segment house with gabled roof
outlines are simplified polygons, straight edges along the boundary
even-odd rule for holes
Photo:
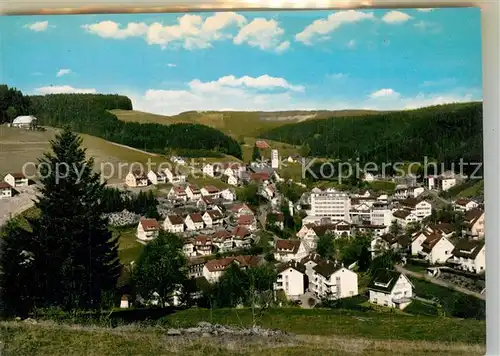
[[[194,257],[196,256],[195,243],[193,238],[189,238],[184,240],[183,247],[182,249],[185,256],[189,258]]]
[[[485,234],[484,226],[485,222],[485,218],[483,210],[477,208],[473,208],[466,213],[464,219],[465,228],[463,234],[472,238],[477,239],[484,238]]]
[[[417,217],[419,222],[432,214],[432,204],[424,199],[416,198],[408,198],[400,201],[400,203],[403,209],[408,211]]]
[[[332,300],[352,297],[358,294],[358,277],[356,273],[343,266],[344,265],[328,260],[321,260],[313,269],[313,275],[312,290],[317,297],[321,298],[334,299]]]
[[[414,287],[410,280],[403,274],[395,271],[384,269],[378,269],[375,273],[368,286],[369,294],[369,301],[374,304],[381,305],[392,308],[403,309],[407,307],[411,303],[413,296],[413,289]]]
[[[478,207],[479,205],[478,203],[472,200],[467,199],[463,198],[459,198],[454,201],[453,206],[455,211],[457,211],[466,212]]]
[[[249,229],[243,226],[237,226],[232,230],[231,234],[236,248],[241,248],[250,246],[252,242],[252,235]]]
[[[316,253],[309,253],[309,254],[300,260],[300,263],[304,265],[306,269],[306,275],[308,280],[308,284],[306,287],[307,289],[312,290],[312,285],[314,273],[313,269],[322,259],[320,255]]]
[[[184,232],[184,219],[179,215],[168,215],[165,220],[163,226],[165,231],[167,231],[171,233],[180,233]]]
[[[202,230],[204,227],[204,222],[201,214],[199,213],[192,213],[187,215],[184,219],[184,223],[186,227],[186,230],[191,231]]]
[[[142,241],[150,241],[154,239],[159,236],[160,225],[156,219],[149,219],[141,218],[138,224],[137,231],[137,238]]]
[[[219,252],[225,252],[229,251],[233,249],[234,245],[232,234],[228,231],[224,229],[219,229],[213,234],[212,235],[212,241],[213,245],[217,247]]]
[[[222,225],[223,221],[223,215],[217,210],[207,210],[202,216],[204,222],[206,226],[210,228],[214,226]]]
[[[194,240],[194,246],[197,255],[204,256],[211,255],[213,251],[213,244],[212,239],[210,236],[202,235],[198,235]]]
[[[306,246],[303,241],[296,239],[278,239],[275,244],[274,258],[280,262],[287,262],[291,260],[299,260],[306,256],[309,252]]]
[[[231,208],[231,213],[238,217],[241,215],[247,215],[254,214],[252,210],[247,204],[243,203],[235,203]]]
[[[29,180],[23,173],[19,172],[14,172],[16,173],[10,173],[6,174],[4,178],[4,182],[8,183],[12,188],[28,186],[29,184]]]
[[[173,186],[168,193],[167,196],[170,199],[182,201],[187,201],[187,196],[186,192],[184,188],[180,186]]]
[[[13,191],[12,187],[9,183],[5,182],[0,182],[0,199],[7,199],[13,196]]]
[[[214,166],[210,163],[205,163],[207,164],[203,165],[202,170],[203,174],[212,177],[214,177]]]
[[[392,213],[392,221],[396,221],[398,224],[404,228],[409,224],[414,222],[418,222],[419,218],[409,210],[404,210],[400,209],[402,210],[397,210]]]
[[[209,261],[204,265],[203,270],[203,275],[207,280],[208,282],[213,283],[217,282],[230,265],[234,263],[240,268],[243,269],[253,268],[262,265],[263,261],[260,256],[237,256],[233,257],[228,257]]]
[[[130,172],[126,175],[125,180],[125,184],[129,187],[135,188],[136,187],[144,187],[148,186],[149,182],[147,175],[143,172],[139,170],[135,170],[135,171]]]
[[[179,172],[172,172],[169,168],[165,168],[164,171],[169,183],[176,184],[181,184],[186,182],[186,176],[183,174]]]
[[[188,184],[186,188],[185,189],[186,194],[189,200],[197,200],[201,198],[201,191],[199,187],[193,184]]]
[[[431,231],[429,232],[434,232],[442,236],[447,238],[451,238],[454,235],[455,231],[455,227],[453,224],[449,223],[438,223],[436,224],[430,224],[426,226],[426,230]]]
[[[165,173],[160,171],[156,171],[150,170],[147,175],[147,177],[152,184],[154,185],[167,183],[168,181],[168,179]]]
[[[257,222],[255,216],[252,214],[248,215],[241,215],[237,218],[237,222],[238,226],[242,226],[247,228],[249,231],[253,231],[257,229]]]
[[[220,196],[221,198],[227,201],[233,201],[236,199],[236,195],[234,191],[231,189],[228,188],[221,191]]]
[[[285,294],[289,299],[294,300],[298,299],[300,296],[304,294],[307,285],[308,285],[305,266],[299,262],[295,261],[289,261],[289,262],[278,265],[277,270],[277,277],[274,289],[278,291],[279,290],[283,290]]]
[[[485,272],[486,267],[485,260],[485,256],[486,252],[485,247],[485,243],[484,239],[478,240],[461,239],[457,244],[452,252],[453,257],[450,262],[458,268],[458,269],[474,273],[481,273]]]
[[[418,255],[429,262],[431,264],[442,264],[452,257],[452,253],[454,246],[447,238],[435,233],[430,235],[422,242],[422,248]]]
[[[221,181],[229,185],[234,186],[238,186],[238,179],[236,176],[230,175],[224,175],[221,177]]]
[[[201,196],[203,197],[199,198],[196,204],[197,208],[201,210],[206,210],[211,207],[214,203],[214,201],[211,197],[207,196]]]
[[[217,187],[210,185],[201,188],[201,195],[204,197],[211,197],[216,199],[220,197],[220,191]]]

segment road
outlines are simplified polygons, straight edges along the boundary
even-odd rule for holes
[[[396,265],[395,267],[397,271],[416,278],[425,280],[431,283],[452,289],[453,289],[464,294],[470,295],[486,301],[486,295],[478,293],[462,287],[460,287],[452,283],[448,282],[435,278],[429,276],[422,273],[411,271],[406,269],[400,265]]]
[[[452,203],[448,200],[440,196],[439,197],[439,193],[433,190],[430,190],[427,188],[426,187],[424,192],[429,194],[430,195],[431,195],[442,203],[446,205],[448,205]]]

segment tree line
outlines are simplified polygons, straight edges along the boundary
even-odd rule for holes
[[[466,162],[483,162],[482,103],[470,103],[441,105],[413,110],[384,113],[353,117],[338,117],[327,119],[310,120],[300,123],[284,125],[266,132],[262,137],[301,146],[313,156],[327,157],[344,161],[359,159],[359,162],[391,163],[406,161],[423,162],[424,156],[450,167],[452,163],[459,164],[461,157]]]
[[[14,118],[20,115],[28,115],[30,112],[30,102],[28,97],[23,95],[21,91],[20,91],[15,88],[10,88],[6,85],[0,85],[0,124],[12,122]]]
[[[122,191],[116,188],[104,187],[102,196],[103,212],[106,213],[120,212],[124,210],[145,216],[149,218],[159,218],[159,214],[157,210],[158,201],[152,191],[146,192],[141,191],[137,194]]]

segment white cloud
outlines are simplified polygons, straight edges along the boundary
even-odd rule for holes
[[[383,21],[390,24],[397,24],[405,22],[413,18],[409,15],[403,12],[397,11],[391,11],[387,13],[382,17],[382,21]]]
[[[429,8],[417,8],[416,10],[420,12],[430,12],[434,10],[435,9]]]
[[[190,88],[197,91],[217,91],[223,88],[243,88],[259,90],[277,90],[275,89],[289,90],[295,92],[304,92],[305,88],[300,85],[291,85],[286,79],[278,77],[273,77],[266,74],[258,77],[245,76],[238,78],[233,75],[224,76],[215,81],[203,82],[198,79],[195,79],[188,83]]]
[[[139,23],[132,22],[123,27],[118,23],[111,21],[104,21],[93,24],[87,24],[82,26],[86,31],[104,38],[117,39],[123,39],[131,37],[142,37],[149,45],[158,45],[163,48],[180,45],[188,50],[208,48],[212,46],[213,41],[226,39],[234,37],[231,33],[223,32],[228,28],[232,26],[241,27],[248,23],[245,17],[233,12],[219,12],[214,15],[204,18],[200,15],[186,14],[177,18],[177,23],[172,25],[163,25],[162,23],[156,22],[149,25],[143,22]]]
[[[291,45],[288,41],[282,42],[281,39],[285,31],[279,26],[278,22],[273,19],[269,20],[262,18],[257,18],[244,26],[234,38],[233,42],[238,45],[246,43],[253,47],[257,47],[264,50],[276,49],[279,53],[285,50]]]
[[[301,42],[307,45],[311,45],[313,39],[324,37],[326,36],[340,27],[345,24],[354,23],[365,20],[373,20],[375,16],[371,12],[369,13],[352,10],[348,10],[346,11],[339,11],[329,15],[326,19],[320,19],[316,20],[309,25],[301,32],[295,36],[296,41]]]
[[[170,67],[176,67],[177,65],[173,63],[168,63],[167,66]]]
[[[96,89],[94,88],[90,88],[86,89],[82,88],[76,88],[66,85],[62,85],[64,86],[47,86],[34,89],[37,93],[42,94],[47,94],[68,93],[96,93]]]
[[[145,35],[147,31],[148,27],[145,23],[138,23],[132,22],[128,24],[125,28],[121,28],[121,25],[112,21],[103,21],[93,24],[87,24],[80,26],[88,32],[99,36],[103,38],[124,39],[130,37],[136,37]]]
[[[372,99],[383,98],[391,97],[392,98],[398,97],[401,95],[400,94],[392,89],[388,88],[384,88],[371,93],[369,97]]]
[[[352,39],[353,40],[351,40],[347,43],[347,47],[351,49],[355,48],[356,44],[356,41]]]
[[[72,72],[71,69],[61,69],[57,72],[56,77],[61,77],[65,75],[70,74]]]
[[[30,24],[25,25],[24,27],[36,32],[40,32],[45,31],[47,30],[49,26],[49,22],[47,21],[40,21],[42,22],[37,22]]]

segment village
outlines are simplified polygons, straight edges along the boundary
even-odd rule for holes
[[[453,275],[459,278],[485,279],[484,212],[482,202],[458,198],[450,204],[436,203],[436,194],[457,185],[458,179],[448,173],[435,177],[428,177],[420,185],[413,179],[404,178],[405,184],[398,184],[392,195],[375,193],[365,190],[357,192],[315,187],[307,191],[303,183],[281,178],[278,169],[281,159],[290,162],[297,161],[298,157],[280,157],[277,149],[272,149],[270,161],[262,158],[247,165],[237,162],[218,164],[206,163],[198,168],[205,176],[225,182],[230,187],[221,189],[211,185],[199,186],[190,182],[189,176],[166,169],[162,171],[132,171],[125,176],[124,187],[130,191],[168,184],[165,194],[157,198],[160,219],[145,217],[125,211],[110,214],[110,225],[136,225],[136,240],[144,245],[157,238],[161,230],[180,236],[183,241],[183,252],[188,259],[188,276],[199,283],[216,283],[228,267],[235,264],[243,269],[272,264],[278,274],[273,289],[295,304],[310,307],[322,300],[336,300],[357,296],[362,288],[370,303],[404,310],[415,296],[413,284],[407,276],[418,272],[433,279],[453,285]],[[340,238],[356,239],[360,234],[371,237],[369,249],[372,259],[388,251],[394,251],[402,255],[402,260],[395,271],[383,269],[376,272],[369,284],[360,288],[357,270],[360,260],[351,263],[325,258],[317,253],[318,242],[326,237],[333,240]],[[33,191],[33,184],[21,173],[9,173],[0,184],[0,204],[7,204],[18,195]],[[257,186],[258,206],[238,199],[238,191],[251,185]],[[301,217],[300,225],[293,235],[284,236],[286,214]],[[304,191],[298,201],[291,201],[278,189],[285,186],[298,186]],[[446,209],[461,217],[460,223],[442,222],[430,217]],[[270,149],[266,141],[256,141],[261,150]],[[128,307],[135,302],[124,297],[121,307]],[[369,182],[378,178],[366,173],[363,179]],[[185,164],[181,156],[170,159],[181,165]],[[474,293],[485,295],[484,288]]]

